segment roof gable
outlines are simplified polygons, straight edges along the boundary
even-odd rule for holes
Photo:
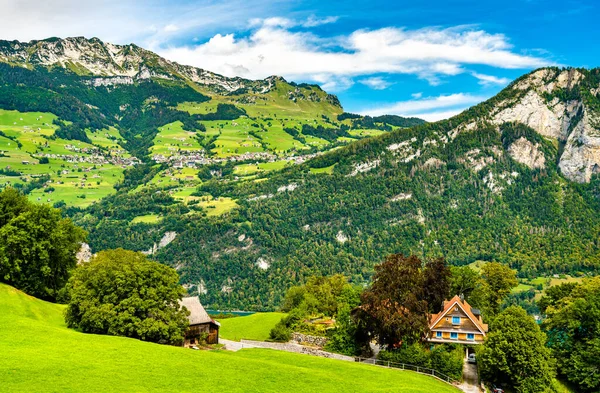
[[[487,325],[482,323],[479,319],[474,316],[471,310],[471,306],[465,301],[462,301],[459,296],[454,296],[450,301],[446,301],[444,305],[444,309],[440,313],[432,315],[432,321],[430,324],[430,328],[433,328],[439,321],[453,310],[454,306],[458,306],[460,309],[471,321],[484,336],[487,332]]]
[[[181,307],[184,307],[190,311],[190,315],[188,316],[188,320],[191,325],[214,322],[205,310],[199,301],[198,297],[184,297],[179,303]]]

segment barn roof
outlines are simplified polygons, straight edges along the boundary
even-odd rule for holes
[[[214,323],[218,325],[218,322],[214,321],[207,313],[197,297],[185,297],[179,302],[180,306],[184,307],[190,311],[188,318],[190,325],[193,325],[205,323]]]

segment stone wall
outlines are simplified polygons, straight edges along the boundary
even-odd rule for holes
[[[242,339],[241,343],[250,345],[254,347],[266,348],[310,355],[341,360],[354,362],[355,361],[354,357],[347,356],[324,351],[311,347],[304,346],[293,342],[283,343],[267,342],[248,340]]]
[[[306,344],[319,347],[319,348],[323,348],[326,344],[329,338],[323,337],[310,335],[299,333],[294,332],[291,336],[291,340],[300,344]]]

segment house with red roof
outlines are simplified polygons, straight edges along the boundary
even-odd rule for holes
[[[481,313],[478,309],[472,308],[461,296],[455,296],[450,300],[443,301],[443,308],[439,313],[430,315],[430,332],[428,336],[427,341],[431,343],[447,343],[470,344],[482,344],[488,332],[488,325],[483,323]]]

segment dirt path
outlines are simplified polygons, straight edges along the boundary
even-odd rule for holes
[[[463,392],[470,393],[480,393],[480,386],[478,382],[478,377],[477,368],[476,364],[468,363],[465,358],[463,369],[463,382],[458,386]]]
[[[219,341],[220,344],[224,344],[226,350],[234,351],[234,352],[244,348],[256,348],[256,346],[246,343],[228,340],[220,338]]]

